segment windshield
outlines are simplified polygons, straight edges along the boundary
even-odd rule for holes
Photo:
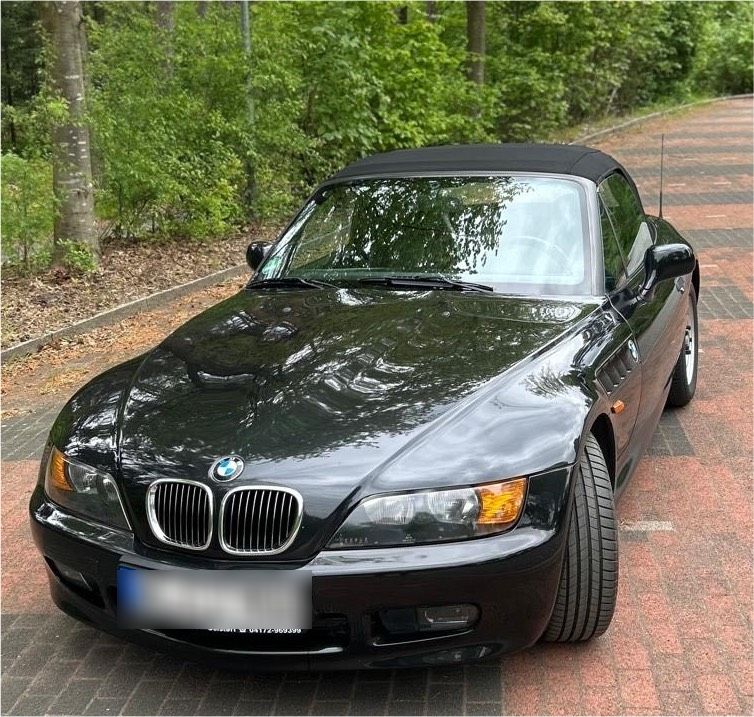
[[[584,189],[574,180],[544,177],[497,177],[444,177],[382,178],[356,181],[324,187],[306,207],[272,251],[254,279],[293,277],[339,284],[383,277],[439,277],[488,285],[499,292],[523,294],[591,294],[587,225]]]

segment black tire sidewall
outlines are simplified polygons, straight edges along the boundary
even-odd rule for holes
[[[618,570],[617,521],[615,514],[612,486],[603,451],[592,434],[588,434],[579,454],[578,466],[573,473],[574,483],[566,531],[564,553],[561,574],[550,620],[542,637],[544,641],[573,642],[587,640],[604,632],[612,617],[617,596]],[[584,560],[585,550],[590,560]]]

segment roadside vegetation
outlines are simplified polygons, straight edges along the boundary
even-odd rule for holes
[[[600,123],[604,118],[696,97],[748,92],[752,89],[752,4],[735,2],[447,2],[428,0],[420,2],[2,2],[2,255],[5,290],[33,280],[36,284],[99,281],[108,258],[140,246],[165,247],[142,265],[135,261],[131,280],[137,284],[139,273],[162,272],[168,285],[174,264],[192,261],[192,246],[218,247],[221,254],[249,227],[279,225],[316,183],[343,164],[367,154],[396,148],[458,142],[539,140],[564,136],[570,126]]]

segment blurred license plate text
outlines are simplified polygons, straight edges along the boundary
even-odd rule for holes
[[[296,632],[311,628],[312,610],[311,573],[303,571],[237,570],[144,570],[121,565],[118,570],[118,619],[123,626],[131,628],[165,628],[218,630],[252,632]]]

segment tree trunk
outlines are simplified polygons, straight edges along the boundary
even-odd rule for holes
[[[434,23],[437,18],[437,8],[435,0],[426,0],[426,17],[429,22]]]
[[[174,29],[174,3],[169,0],[159,0],[156,4],[156,10],[157,24],[160,29],[167,32],[172,32]]]
[[[246,69],[246,97],[248,130],[254,147],[255,143],[255,108],[252,75],[252,20],[249,0],[240,0],[240,24]],[[247,208],[247,214],[250,218],[253,214],[253,207],[256,196],[256,179],[255,168],[250,155],[245,161],[247,179],[244,197]]]
[[[171,78],[173,74],[173,35],[175,26],[174,9],[174,2],[167,0],[158,0],[156,3],[156,24],[163,36],[165,55],[163,64],[166,77]]]
[[[253,126],[255,118],[255,111],[253,93],[253,89],[251,79],[251,24],[250,5],[249,0],[241,0],[240,4],[241,10],[241,30],[244,53],[245,60],[247,64],[246,101],[247,99],[247,115],[250,126]]]
[[[5,40],[5,36],[3,35],[1,44],[2,50],[2,58],[4,62],[6,80],[2,87],[3,94],[2,102],[12,107],[14,103],[14,99],[11,84],[8,80],[11,74],[11,64],[10,60],[9,49]],[[15,123],[10,118],[8,125],[11,149],[17,152],[17,140]]]
[[[68,105],[68,117],[52,127],[53,163],[53,187],[57,205],[54,233],[53,264],[60,265],[65,263],[67,241],[84,246],[92,253],[95,263],[100,257],[100,247],[95,222],[89,131],[86,122],[82,48],[81,3],[77,2],[48,2],[43,5],[43,22],[50,36],[54,57],[52,77],[55,88]]]
[[[396,9],[396,14],[397,20],[399,24],[404,25],[408,24],[408,5],[402,5]]]
[[[200,0],[197,4],[197,13],[199,17],[204,18],[205,19],[208,7],[208,0]]]
[[[479,85],[484,85],[484,67],[486,47],[485,38],[485,0],[467,0],[466,4],[467,16],[467,48],[469,56],[468,63],[468,78],[473,82]]]

